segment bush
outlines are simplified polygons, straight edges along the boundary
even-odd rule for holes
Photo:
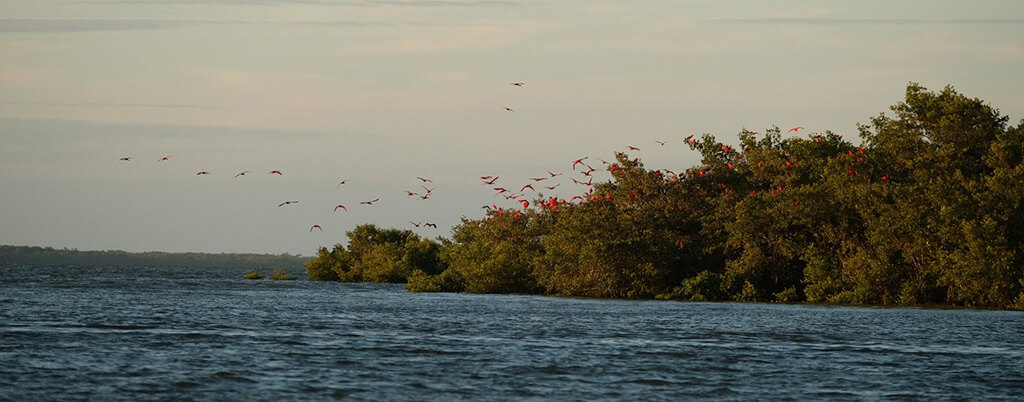
[[[273,280],[296,280],[297,278],[288,275],[285,269],[279,269],[268,279]]]

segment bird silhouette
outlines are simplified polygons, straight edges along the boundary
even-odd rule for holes
[[[298,203],[300,201],[294,200],[292,201],[286,201],[279,204],[278,203],[278,207],[280,207],[286,205]]]
[[[235,175],[234,177],[237,178],[237,177],[246,175],[249,171],[244,171]]]
[[[318,229],[322,232],[324,231],[320,225],[313,225],[312,227],[311,225],[310,231],[311,233],[314,229]]]
[[[281,171],[277,170],[272,170],[268,172],[268,174],[272,174],[283,175],[283,173]]]

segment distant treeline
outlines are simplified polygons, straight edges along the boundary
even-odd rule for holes
[[[0,248],[0,263],[47,265],[92,265],[115,266],[180,266],[203,267],[239,267],[301,269],[309,258],[296,255],[284,254],[277,255],[267,254],[218,254],[196,253],[138,252],[128,252],[116,250],[98,251],[82,251],[75,249],[57,249],[50,247],[14,246],[3,245]]]
[[[830,132],[791,136],[776,128],[760,133],[741,131],[738,145],[726,145],[709,135],[686,139],[690,148],[702,155],[701,164],[680,172],[647,169],[640,160],[619,152],[606,169],[614,179],[596,184],[583,200],[536,198],[529,209],[493,209],[481,220],[462,219],[450,239],[426,240],[394,230],[365,225],[349,233],[349,245],[322,249],[306,266],[312,280],[407,282],[408,290],[544,294],[582,297],[801,302],[876,305],[938,304],[1024,309],[1024,121],[1013,127],[996,109],[948,88],[934,93],[913,83],[907,87],[905,100],[860,128],[861,144],[855,145]]]

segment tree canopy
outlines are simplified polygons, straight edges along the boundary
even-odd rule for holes
[[[490,209],[482,220],[465,219],[453,229],[453,239],[432,241],[366,226],[349,233],[349,248],[324,249],[307,265],[312,279],[407,281],[409,290],[493,293],[527,293],[592,297],[840,303],[894,305],[943,304],[1024,309],[1024,120],[1013,127],[997,109],[948,87],[936,93],[910,83],[904,100],[859,127],[860,145],[831,132],[792,135],[775,128],[758,133],[745,130],[738,134],[738,145],[724,144],[711,135],[687,139],[689,147],[701,155],[701,164],[680,172],[647,168],[642,161],[620,152],[605,168],[613,179],[593,185],[593,191],[576,199],[536,198],[531,209]]]

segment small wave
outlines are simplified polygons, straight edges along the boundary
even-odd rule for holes
[[[256,381],[250,379],[232,372],[220,371],[213,374],[212,377],[219,380],[226,380],[244,383],[256,383]]]
[[[129,325],[108,324],[96,322],[92,323],[86,323],[85,328],[100,329],[123,330],[127,331],[132,330],[144,330],[155,329],[159,326],[149,325],[135,325],[127,324]]]

